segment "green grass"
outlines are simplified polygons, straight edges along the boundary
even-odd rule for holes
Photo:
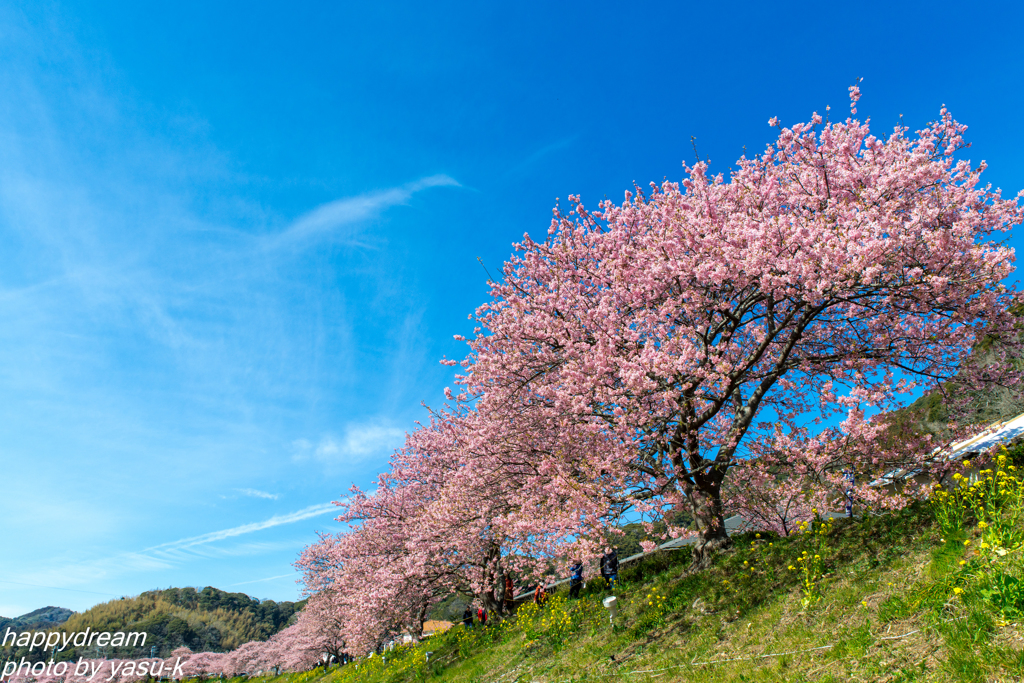
[[[592,581],[577,602],[559,592],[543,610],[527,604],[516,615],[488,628],[467,629],[461,626],[416,645],[394,649],[383,664],[379,657],[331,670],[278,676],[280,683],[353,683],[585,681],[1019,681],[1024,674],[1023,631],[1013,615],[1024,615],[1023,591],[1017,604],[1016,583],[999,576],[1013,576],[1022,563],[988,564],[963,543],[973,532],[966,530],[944,538],[924,503],[900,512],[861,520],[837,520],[827,536],[800,535],[788,538],[735,536],[733,549],[721,555],[710,570],[690,574],[687,550],[662,551],[624,569],[616,593],[622,608],[614,627],[600,601],[611,593]],[[806,551],[821,558],[810,601],[797,560]]]

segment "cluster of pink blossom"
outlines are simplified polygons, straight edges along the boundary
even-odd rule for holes
[[[1010,310],[1015,295],[1001,283],[1013,270],[1014,252],[994,239],[1024,219],[1018,198],[1007,200],[979,181],[984,168],[961,158],[964,128],[943,108],[937,121],[912,135],[903,125],[878,138],[855,116],[859,90],[853,87],[850,118],[831,124],[815,113],[810,122],[779,129],[777,140],[758,156],[741,158],[727,180],[698,161],[684,180],[627,191],[622,205],[605,200],[592,212],[574,195],[568,213],[557,207],[544,241],[525,236],[475,317],[478,325],[449,404],[411,434],[371,492],[356,489],[340,506],[351,531],[319,539],[298,561],[313,599],[305,614],[314,632],[333,634],[331,647],[364,654],[402,630],[417,635],[430,604],[453,591],[474,594],[481,605],[500,614],[509,577],[533,578],[576,558],[593,561],[602,551],[614,524],[630,514],[651,520],[683,508],[695,519],[694,561],[699,567],[729,542],[723,518],[736,510],[761,526],[787,534],[793,522],[848,498],[860,506],[897,507],[919,492],[912,486],[872,487],[887,472],[915,473],[931,465],[935,446],[925,439],[888,443],[883,422],[865,416],[894,408],[910,391],[978,371],[987,380],[1017,381],[1010,367],[969,368],[962,362],[983,337],[1017,349],[1021,339]]]

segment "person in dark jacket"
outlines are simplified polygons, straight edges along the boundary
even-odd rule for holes
[[[570,577],[569,598],[571,599],[578,598],[583,584],[583,562],[578,559],[570,567]]]
[[[602,556],[601,561],[601,574],[610,587],[613,587],[617,580],[618,563],[617,552],[617,548],[612,548],[611,551]]]
[[[464,611],[462,620],[464,625],[471,628],[473,625],[473,613],[470,606],[467,606]]]

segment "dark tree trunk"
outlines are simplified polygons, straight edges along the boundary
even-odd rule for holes
[[[501,603],[495,598],[495,591],[492,589],[478,595],[481,601],[483,608],[486,610],[488,623],[490,622],[492,618],[497,618]]]
[[[416,642],[422,639],[423,631],[423,626],[428,610],[428,604],[425,600],[417,610],[409,629],[411,635]]]
[[[506,611],[505,607],[511,597],[506,595],[507,582],[506,584],[507,574],[503,573],[499,575],[501,579],[499,583],[497,594],[497,614],[504,615]]]
[[[489,623],[492,619],[498,619],[502,603],[498,596],[500,591],[504,591],[504,574],[499,567],[500,549],[497,544],[492,544],[488,554],[488,560],[484,566],[483,573],[485,579],[484,584],[491,587],[477,594],[482,606],[486,610]],[[501,582],[499,587],[499,577]]]
[[[689,495],[699,536],[697,543],[692,548],[692,569],[699,570],[708,569],[715,554],[731,546],[731,540],[728,535],[724,523],[724,510],[718,484],[707,487],[693,487]]]

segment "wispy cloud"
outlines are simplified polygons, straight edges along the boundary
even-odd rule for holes
[[[264,247],[269,250],[303,243],[317,237],[337,232],[339,228],[352,225],[376,216],[393,206],[405,203],[416,193],[429,188],[446,186],[461,187],[460,183],[448,175],[438,174],[396,187],[332,201],[321,205],[296,219],[281,233],[267,238]]]
[[[217,544],[201,544],[178,549],[151,551],[152,553],[173,564],[183,563],[197,558],[216,559],[246,557],[265,555],[286,551],[296,551],[308,545],[309,538],[275,542],[236,543],[223,545]]]
[[[242,525],[231,528],[169,542],[145,549],[144,553],[161,550],[166,551],[179,550],[222,540],[282,525],[300,521],[328,513],[338,508],[331,503],[310,506],[295,512],[284,515],[276,515],[266,520]]]
[[[239,586],[272,581],[287,578],[297,578],[298,576],[297,572],[293,572],[288,574],[241,582],[229,585],[233,587]]]
[[[306,439],[299,439],[293,442],[294,454],[293,459],[297,461],[312,460],[326,465],[339,464],[352,464],[374,455],[382,455],[401,445],[405,435],[404,430],[381,423],[350,424],[342,436],[324,435],[316,444]]]
[[[122,584],[151,588],[151,582],[229,581],[240,577],[225,569],[232,556],[278,553],[290,559],[301,528],[326,526],[334,512],[324,486],[274,491],[233,487],[304,475],[266,445],[309,434],[303,453],[312,462],[334,468],[358,462],[345,476],[360,481],[376,470],[373,458],[400,444],[405,421],[386,389],[393,373],[406,388],[415,362],[394,347],[418,349],[411,333],[386,333],[409,309],[428,310],[429,296],[413,289],[420,271],[403,272],[406,222],[399,207],[441,194],[430,189],[462,186],[454,178],[419,169],[395,181],[370,178],[368,186],[295,205],[288,179],[248,177],[235,172],[249,165],[218,148],[202,127],[136,116],[154,108],[132,99],[114,64],[97,51],[81,49],[59,21],[22,22],[15,36],[2,15],[0,30],[16,58],[0,72],[0,92],[18,107],[0,107],[0,242],[11,255],[0,282],[0,385],[3,389],[5,477],[15,482],[32,480],[27,451],[76,482],[65,502],[32,512],[31,487],[14,487],[0,502],[10,546],[20,550],[0,559],[0,576],[33,586],[119,591]],[[181,505],[181,499],[210,501],[223,492],[237,507],[261,510],[239,519],[264,520],[182,538],[223,524],[193,526],[214,512],[212,505]],[[314,245],[358,244],[381,219],[388,219],[389,248],[366,260],[359,250],[308,249]],[[391,411],[395,419],[344,429],[345,420]],[[298,500],[274,518],[263,507],[279,499]],[[249,482],[236,478],[241,466],[267,477]],[[414,317],[406,326],[413,331],[428,323]],[[126,495],[102,496],[107,487]],[[334,402],[324,396],[359,396]],[[397,357],[403,366],[387,373]]]
[[[505,178],[516,177],[522,175],[546,156],[559,150],[570,146],[578,139],[579,135],[573,135],[542,147],[532,153],[520,162],[506,170],[504,174]]]
[[[250,488],[245,488],[241,489],[234,489],[245,496],[273,500],[279,499],[280,495]]]
[[[260,542],[239,544],[231,547],[219,547],[211,545],[216,542],[320,516],[337,510],[335,505],[329,503],[311,506],[285,515],[277,515],[265,520],[196,536],[184,538],[150,547],[138,552],[123,552],[112,556],[48,567],[45,571],[37,572],[30,577],[44,583],[5,581],[1,583],[108,595],[94,591],[81,591],[67,586],[88,584],[93,585],[121,574],[137,572],[151,572],[173,568],[183,562],[200,558],[216,558],[258,555],[294,549],[298,546],[305,545],[306,541]],[[64,583],[64,588],[49,584]]]

